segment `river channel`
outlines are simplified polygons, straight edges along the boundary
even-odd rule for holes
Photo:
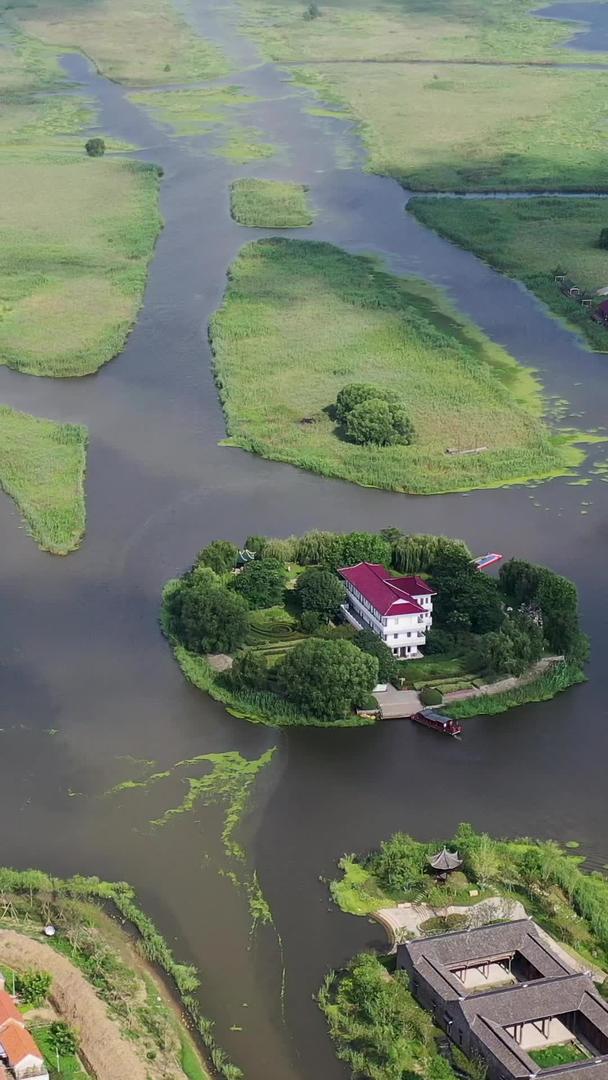
[[[550,398],[568,402],[566,424],[588,428],[604,425],[608,412],[607,356],[592,354],[521,287],[424,228],[403,211],[408,196],[395,182],[365,173],[358,135],[347,121],[307,114],[313,100],[237,33],[232,10],[193,0],[189,13],[203,34],[223,45],[236,70],[229,78],[257,96],[246,118],[281,149],[277,158],[243,168],[212,154],[215,137],[175,139],[131,103],[121,88],[100,77],[81,56],[65,57],[67,72],[99,104],[99,129],[143,148],[138,156],[163,165],[162,208],[166,223],[151,268],[144,309],[122,355],[91,378],[65,381],[31,378],[0,368],[0,400],[36,414],[89,425],[88,536],[79,551],[62,560],[40,552],[26,534],[9,499],[0,502],[0,547],[2,716],[0,722],[1,864],[129,880],[181,959],[194,963],[203,972],[202,1006],[217,1023],[216,1037],[251,1080],[339,1080],[347,1074],[336,1060],[312,996],[326,971],[382,937],[378,928],[332,909],[324,882],[342,853],[370,848],[398,827],[423,837],[445,836],[463,819],[496,833],[577,839],[596,868],[608,862],[606,761],[608,753],[606,638],[608,486],[593,464],[607,459],[603,445],[590,447],[585,487],[562,481],[461,495],[417,498],[357,488],[217,445],[226,433],[211,375],[206,326],[223,293],[228,265],[243,244],[264,232],[241,229],[229,218],[228,184],[242,174],[307,182],[318,214],[312,229],[293,234],[329,240],[352,251],[376,251],[396,272],[413,272],[445,287],[457,305],[521,361],[537,368]],[[547,704],[527,707],[494,719],[468,721],[462,743],[438,739],[404,721],[353,731],[275,731],[236,719],[185,683],[157,626],[162,582],[187,567],[199,548],[217,536],[241,541],[248,532],[283,536],[310,528],[377,529],[387,525],[465,537],[475,551],[496,550],[544,562],[577,581],[585,623],[594,645],[588,683]],[[274,916],[282,947],[268,927],[251,938],[244,895],[217,871],[222,859],[219,810],[201,809],[154,831],[148,822],[184,796],[181,782],[105,799],[102,793],[129,774],[127,757],[155,760],[160,770],[193,755],[236,749],[250,759],[276,745],[273,761],[262,774],[242,837]]]

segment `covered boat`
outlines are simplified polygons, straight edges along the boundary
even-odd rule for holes
[[[428,727],[441,733],[453,736],[459,736],[462,732],[462,725],[457,721],[429,708],[425,708],[413,715],[412,719],[416,722]]]

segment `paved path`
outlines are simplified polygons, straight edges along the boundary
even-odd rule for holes
[[[419,936],[421,923],[432,917],[442,917],[452,914],[468,915],[472,926],[479,926],[491,921],[500,920],[507,920],[511,921],[528,917],[525,909],[519,901],[512,901],[502,897],[491,897],[472,905],[451,905],[441,908],[435,908],[423,903],[405,903],[392,907],[379,909],[371,915],[385,927],[394,952],[397,944],[404,936]]]
[[[518,687],[523,686],[533,681],[554,665],[564,660],[564,656],[552,656],[541,659],[524,675],[520,677],[510,677],[473,689],[456,691],[445,694],[444,699],[444,704],[477,697],[492,695],[512,690]]]
[[[398,690],[389,684],[386,691],[379,692],[374,695],[380,706],[383,719],[392,719],[408,717],[419,711],[422,707],[418,693],[412,690]]]

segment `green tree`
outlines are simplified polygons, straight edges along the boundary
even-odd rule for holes
[[[248,606],[245,600],[220,584],[211,569],[202,568],[182,579],[176,589],[165,600],[165,610],[169,631],[189,650],[198,654],[221,652],[232,653],[242,645],[249,630]]]
[[[329,569],[312,567],[299,576],[294,589],[302,612],[315,612],[326,622],[335,617],[346,597],[346,589],[343,583]]]
[[[378,661],[378,682],[383,683],[389,682],[399,672],[399,663],[395,658],[390,648],[372,630],[362,629],[353,639],[353,644],[368,654],[376,657]]]
[[[348,414],[345,422],[347,435],[353,442],[364,445],[390,446],[399,443],[410,443],[413,436],[413,427],[402,407],[378,398],[370,398],[355,406]]]
[[[308,21],[312,21],[321,15],[320,9],[315,1],[316,0],[312,0],[307,6],[303,14],[303,18]]]
[[[258,535],[249,535],[245,540],[245,549],[258,555],[258,556],[262,555],[268,541],[266,537]]]
[[[299,540],[296,551],[296,561],[302,565],[328,564],[336,566],[341,565],[343,538],[341,534],[318,530],[312,530],[302,536]]]
[[[555,652],[562,653],[568,658],[577,658],[581,647],[581,635],[578,612],[578,593],[574,583],[563,577],[543,568],[537,596],[542,618],[543,631],[550,649]]]
[[[235,567],[238,554],[238,547],[233,543],[226,540],[215,540],[199,552],[195,562],[195,566],[203,566],[211,568],[217,574],[227,573]]]
[[[492,674],[509,674],[515,676],[520,676],[542,657],[545,645],[542,629],[533,619],[524,614],[517,614],[506,619],[498,631],[484,635],[479,644],[477,662],[480,669]]]
[[[381,563],[384,567],[389,565],[391,553],[390,544],[379,534],[363,532],[353,532],[344,535],[342,539],[342,549],[341,553],[342,561],[341,566],[353,565],[359,562]]]
[[[411,534],[398,537],[392,542],[392,563],[395,568],[407,574],[417,573],[440,574],[445,563],[450,568],[457,564],[467,570],[472,558],[470,550],[462,540],[428,534]]]
[[[416,893],[424,883],[426,878],[426,853],[425,846],[406,834],[398,832],[388,840],[382,842],[379,850],[373,858],[373,870],[384,887],[390,891],[402,893]]]
[[[244,689],[262,691],[268,688],[268,668],[264,656],[254,649],[248,648],[235,657],[231,671],[231,680],[238,689]]]
[[[384,400],[392,396],[390,392],[379,386],[368,384],[355,383],[344,386],[337,395],[335,413],[337,419],[344,422],[355,407],[370,399],[379,399]]]
[[[262,609],[280,604],[283,600],[287,573],[285,567],[279,560],[272,558],[264,558],[247,564],[244,568],[234,579],[232,584],[235,591],[241,596],[245,598],[251,609]]]
[[[608,249],[608,228],[602,228],[599,235],[598,242],[598,246],[602,249]]]
[[[104,155],[106,147],[104,139],[100,137],[91,137],[85,144],[85,149],[87,154],[92,157],[99,157]]]
[[[48,1038],[51,1048],[57,1052],[62,1057],[66,1057],[76,1053],[78,1046],[76,1034],[65,1022],[59,1021],[54,1021],[49,1025],[48,1034]]]
[[[536,603],[537,595],[541,577],[541,567],[520,559],[511,559],[502,565],[499,574],[499,580],[500,586],[510,604],[517,608],[524,606],[528,607]]]
[[[470,629],[475,633],[482,634],[497,630],[504,620],[502,597],[496,579],[489,577],[478,570],[466,560],[464,555],[457,553],[445,558],[434,572],[432,580],[437,589],[437,595],[434,604],[434,611],[437,624],[456,631]]]
[[[378,663],[376,658],[365,654],[348,641],[312,638],[297,645],[288,652],[276,670],[277,685],[286,698],[305,712],[321,720],[333,722],[347,718],[377,683]]]
[[[52,984],[52,976],[47,972],[34,969],[30,969],[15,974],[14,986],[17,994],[23,1004],[38,1007],[46,1001]]]

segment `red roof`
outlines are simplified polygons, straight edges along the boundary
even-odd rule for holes
[[[8,992],[4,990],[0,990],[0,1032],[8,1021],[16,1021],[23,1024],[23,1019],[21,1014]]]
[[[15,1068],[29,1056],[33,1056],[42,1063],[43,1057],[30,1033],[24,1027],[12,1021],[0,1032],[0,1044],[4,1049],[10,1067]]]
[[[416,602],[414,595],[434,595],[434,591],[425,583],[416,577],[393,578],[383,565],[363,562],[354,566],[341,568],[337,572],[366,598],[373,608],[383,616],[423,613],[425,609]]]

